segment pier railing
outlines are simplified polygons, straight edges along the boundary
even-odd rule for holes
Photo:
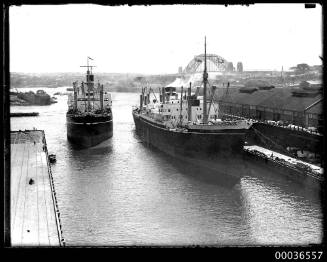
[[[50,180],[50,184],[52,195],[53,204],[56,220],[57,229],[59,241],[60,246],[64,246],[66,245],[65,240],[63,237],[62,224],[61,224],[59,207],[58,206],[58,202],[56,197],[56,193],[52,174],[51,167],[49,160],[49,156],[44,132],[45,131],[41,130],[42,134],[42,140],[44,147],[45,152],[46,154],[46,158],[48,170],[49,180]]]

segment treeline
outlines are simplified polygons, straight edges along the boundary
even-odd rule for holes
[[[158,85],[163,86],[175,80],[176,75],[149,75],[131,74],[109,73],[97,73],[95,76],[95,80],[96,84],[98,81],[103,84],[112,91],[123,92],[137,92],[142,88],[140,87],[147,84],[152,85]],[[71,86],[74,81],[79,81],[77,82],[85,81],[85,74],[79,73],[55,73],[33,74],[11,73],[11,88],[36,87],[52,87]]]

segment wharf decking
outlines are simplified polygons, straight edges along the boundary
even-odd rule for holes
[[[11,194],[11,242],[12,246],[60,246],[65,244],[62,235],[60,220],[60,214],[58,208],[51,171],[48,160],[48,154],[44,132],[40,130],[32,130],[28,131],[23,131],[11,132],[11,186],[10,190]]]
[[[288,156],[256,145],[250,146],[244,146],[244,151],[256,156],[259,158],[263,158],[271,162],[283,167],[295,170],[302,173],[307,176],[309,176],[319,181],[324,181],[324,171],[322,167],[311,164]],[[299,168],[298,166],[299,165],[303,168]]]

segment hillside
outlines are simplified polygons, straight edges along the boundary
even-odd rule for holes
[[[101,83],[112,91],[125,92],[138,92],[141,85],[144,86],[146,82],[153,87],[158,86],[163,86],[175,80],[176,76],[175,74],[167,75],[150,75],[130,74],[108,73],[97,73],[95,76],[95,82],[99,81]],[[53,73],[33,74],[15,73],[11,73],[11,88],[40,87],[51,87],[53,88],[63,86],[71,86],[74,81],[80,81],[85,78],[85,75],[81,73]]]

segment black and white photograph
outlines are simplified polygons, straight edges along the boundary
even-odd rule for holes
[[[8,146],[4,190],[8,194],[5,214],[7,246],[12,247],[190,247],[321,246],[324,238],[324,183],[323,40],[323,9],[321,4],[289,3],[266,3],[224,5],[216,4],[102,5],[94,3],[74,4],[38,4],[8,5],[8,84],[4,87],[7,93],[8,119],[6,123]],[[315,253],[279,252],[271,254],[271,259],[323,259],[322,249],[316,248]]]

